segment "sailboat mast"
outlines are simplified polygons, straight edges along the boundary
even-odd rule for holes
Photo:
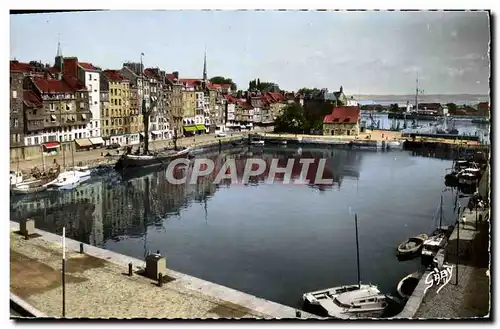
[[[356,243],[357,261],[357,267],[358,285],[360,289],[361,287],[360,268],[359,251],[359,247],[358,232],[358,228],[357,221],[358,223],[357,214],[355,214],[355,225],[356,239]]]
[[[437,228],[441,229],[443,216],[443,195],[441,195],[440,208],[440,216],[439,227]]]
[[[71,149],[72,159],[72,164],[74,175],[76,175],[74,168],[75,167],[74,160],[74,149],[72,145]]]

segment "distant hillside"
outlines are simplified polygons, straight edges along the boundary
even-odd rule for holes
[[[423,94],[425,95],[419,95],[419,102],[426,103],[450,103],[450,102],[458,104],[473,104],[481,102],[485,102],[489,101],[489,95],[469,94],[465,94],[447,95],[441,94],[429,95]],[[365,95],[353,96],[357,99],[361,101],[373,101],[379,103],[385,103],[389,102],[396,103],[405,103],[408,101],[413,104],[415,101],[415,95],[407,94],[409,95]]]

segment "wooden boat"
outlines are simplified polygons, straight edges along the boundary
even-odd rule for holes
[[[423,243],[422,250],[422,262],[425,264],[430,263],[434,258],[440,249],[444,248],[447,243],[447,238],[444,233],[440,233],[440,234],[432,236]]]
[[[60,171],[60,167],[58,166],[54,168],[50,168],[48,172],[42,172],[44,173],[39,172],[35,175],[34,180],[27,180],[22,183],[13,185],[11,188],[12,193],[15,195],[25,195],[33,193],[38,193],[46,190],[49,185],[59,176]]]
[[[420,234],[420,235],[413,237],[410,238],[405,241],[398,246],[397,249],[396,253],[398,257],[406,257],[415,255],[422,248],[424,241],[428,239],[428,235],[426,234]]]
[[[159,166],[168,164],[171,161],[178,158],[187,157],[192,149],[186,148],[179,151],[171,150],[167,150],[161,153],[144,155],[124,154],[118,161],[115,166],[116,170],[121,170],[142,168]]]
[[[15,195],[25,195],[43,192],[43,191],[47,190],[47,186],[41,185],[35,186],[31,186],[28,184],[18,184],[18,185],[11,188],[12,193]]]
[[[420,272],[415,272],[413,273],[408,275],[401,279],[397,287],[397,291],[399,295],[400,296],[405,299],[409,298],[418,284],[419,281],[422,275]]]

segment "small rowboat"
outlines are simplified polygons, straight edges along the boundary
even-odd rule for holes
[[[428,238],[427,234],[420,234],[420,235],[413,237],[412,237],[400,244],[397,248],[396,256],[400,257],[406,257],[415,255],[422,247],[423,246],[423,242],[428,239]]]
[[[397,287],[397,291],[400,296],[405,299],[409,298],[412,294],[418,283],[422,275],[422,274],[418,272],[415,272],[411,274],[406,276],[399,282]]]

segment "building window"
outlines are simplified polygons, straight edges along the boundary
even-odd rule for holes
[[[80,105],[80,109],[83,109],[84,107],[84,102],[81,102]]]
[[[92,80],[92,76],[93,75],[89,74],[89,80]]]
[[[43,141],[44,143],[47,142],[47,136],[43,136]]]
[[[92,91],[92,85],[90,83],[89,87],[89,91]]]
[[[14,99],[17,98],[17,91],[15,90],[13,91],[12,92],[12,96]]]
[[[97,105],[99,103],[96,101],[94,101],[94,105]]]
[[[14,118],[13,126],[16,127],[18,127],[19,123],[17,118]]]

